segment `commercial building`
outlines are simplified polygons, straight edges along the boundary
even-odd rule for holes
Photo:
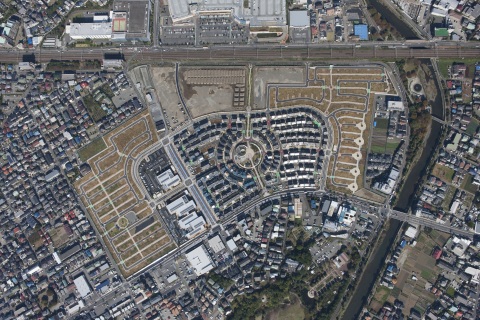
[[[83,298],[91,293],[91,289],[84,275],[81,275],[73,280],[76,287],[81,297]]]
[[[190,20],[198,14],[225,12],[230,13],[237,22],[241,24],[250,24],[250,26],[278,26],[286,24],[286,0],[266,0],[253,2],[249,0],[249,7],[244,7],[244,2],[237,0],[201,0],[197,1],[185,0],[168,0],[171,17],[174,23]]]
[[[344,206],[340,206],[338,212],[338,222],[348,227],[350,227],[352,224],[356,219],[356,211],[354,210],[350,207]]]
[[[170,214],[175,214],[179,217],[183,216],[183,215],[187,214],[196,208],[196,204],[193,200],[189,200],[187,196],[185,195],[181,197],[170,203],[166,206],[167,209]]]
[[[144,0],[120,0],[114,1],[112,18],[113,26],[112,30],[113,32],[112,40],[117,41],[150,41],[150,36],[149,23],[151,7],[151,2]]]
[[[202,245],[198,247],[185,254],[187,259],[194,270],[197,276],[200,276],[208,272],[214,268],[213,262],[206,249]]]
[[[67,314],[70,315],[70,316],[75,314],[85,307],[85,305],[83,301],[81,300],[79,300],[67,306],[66,307]]]
[[[405,107],[402,101],[390,101],[392,100],[388,101],[387,106],[388,111],[404,111],[405,109]]]
[[[291,10],[290,12],[289,10],[289,19],[290,27],[297,28],[301,28],[301,29],[310,27],[310,19],[307,10],[294,10],[296,11]]]
[[[164,191],[168,190],[176,186],[180,183],[180,178],[179,176],[174,174],[171,169],[168,169],[168,170],[164,172],[157,176],[157,179]]]
[[[368,40],[368,26],[365,24],[358,24],[354,25],[354,33],[359,39],[360,40]]]
[[[218,253],[225,249],[225,246],[219,235],[216,235],[216,236],[208,240],[208,243],[209,245],[215,253]]]
[[[72,23],[66,27],[66,33],[69,34],[71,39],[75,40],[94,39],[103,39],[108,40],[112,38],[112,22],[96,22],[92,23]]]
[[[183,217],[182,219],[178,220],[179,227],[186,232],[185,236],[189,239],[193,238],[197,235],[205,230],[206,221],[205,220],[202,216],[199,216],[196,212],[192,212]]]
[[[386,181],[382,182],[376,182],[373,187],[373,188],[378,190],[386,194],[391,194],[398,178],[400,173],[396,168],[392,168],[388,177]]]
[[[48,173],[45,175],[45,181],[48,182],[52,181],[53,180],[59,176],[60,174],[59,170],[55,169],[52,170]]]

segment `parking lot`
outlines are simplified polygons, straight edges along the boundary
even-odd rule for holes
[[[247,25],[238,25],[230,14],[211,14],[202,14],[197,16],[189,23],[184,23],[180,25],[174,25],[171,18],[166,14],[161,14],[160,21],[160,40],[162,45],[192,45],[207,46],[213,44],[239,44],[248,42],[249,34],[249,29]],[[161,11],[168,10],[166,5]]]
[[[329,240],[323,239],[312,246],[310,250],[313,258],[317,263],[321,263],[322,261],[329,260],[335,256],[340,249],[342,245],[342,241],[339,239]]]
[[[161,148],[148,156],[148,159],[142,161],[139,167],[139,173],[142,181],[150,196],[154,197],[159,194],[163,191],[161,186],[158,181],[157,176],[161,173],[165,171],[170,165],[169,159],[165,152],[163,148]]]
[[[249,33],[248,27],[236,24],[231,15],[223,15],[214,14],[210,15],[201,15],[197,21],[196,32],[197,45],[220,44],[236,44],[245,43],[248,41]]]

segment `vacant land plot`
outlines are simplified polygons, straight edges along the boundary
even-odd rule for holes
[[[149,264],[152,258],[157,259],[166,253],[167,248],[172,249],[176,247],[157,219],[147,202],[143,198],[139,188],[131,175],[134,160],[125,161],[126,157],[135,158],[139,155],[131,145],[150,146],[158,140],[153,122],[147,110],[128,121],[121,127],[114,130],[104,137],[109,151],[99,157],[91,157],[88,161],[91,167],[97,169],[98,174],[90,174],[77,181],[75,186],[89,212],[93,219],[95,226],[103,238],[111,254],[119,265],[124,276],[128,276]],[[144,245],[139,247],[136,242],[140,237],[134,238],[135,234],[125,230],[129,224],[129,220],[125,217],[133,210],[137,214],[138,224],[147,219],[154,219],[155,234],[159,233],[161,237],[152,237],[154,234],[144,234],[149,240],[149,246]]]
[[[290,304],[284,305],[269,312],[265,317],[266,320],[301,320],[305,319],[305,312],[303,307],[298,297],[292,295],[290,298]]]
[[[181,109],[181,102],[177,90],[175,76],[175,67],[152,67],[151,70],[153,84],[164,113],[165,118],[174,128],[173,119],[174,117],[179,124],[188,119]]]
[[[446,182],[451,183],[454,175],[455,173],[456,172],[452,169],[440,164],[436,164],[433,169],[432,174],[433,175],[441,179]]]
[[[254,104],[251,108],[255,109],[266,109],[267,86],[270,84],[305,84],[306,80],[306,71],[305,67],[266,67],[254,67],[253,72],[253,79],[254,77],[253,88]]]
[[[287,87],[289,88],[282,87],[278,87],[278,95],[277,97],[278,101],[284,101],[294,99],[308,99],[315,100],[321,102],[323,98],[323,91],[322,87],[307,87],[305,88],[301,87],[297,88]]]
[[[469,124],[466,129],[466,133],[471,136],[475,135],[476,131],[477,132],[479,125],[479,124],[478,120],[474,119],[473,118]]]
[[[102,151],[107,148],[107,146],[104,141],[101,137],[94,140],[85,146],[83,148],[79,149],[78,154],[80,158],[84,162]]]
[[[472,183],[474,178],[471,174],[466,174],[461,186],[462,189],[471,193],[476,193],[478,189],[478,186]]]
[[[183,67],[179,75],[181,93],[184,97],[185,103],[190,112],[192,118],[194,118],[215,112],[231,111],[234,105],[235,100],[237,107],[245,107],[247,97],[246,88],[246,77],[247,71],[245,67],[205,68]],[[237,92],[234,98],[234,92],[237,87]]]

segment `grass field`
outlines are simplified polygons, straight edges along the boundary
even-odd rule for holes
[[[291,304],[277,308],[269,312],[265,317],[266,320],[301,320],[305,319],[305,314],[304,309],[300,301],[296,296],[292,295],[290,299],[291,299]]]
[[[472,118],[471,122],[469,124],[466,129],[466,133],[471,136],[473,136],[477,131],[479,124],[479,122],[477,120]]]
[[[453,198],[455,194],[456,188],[452,186],[449,186],[447,189],[444,199],[442,202],[442,208],[448,212],[450,210],[450,206],[452,202]]]
[[[441,74],[444,78],[448,78],[448,68],[454,63],[465,63],[467,66],[469,70],[469,77],[472,77],[474,70],[475,63],[479,60],[477,59],[444,59],[442,58],[438,60],[438,67]]]
[[[387,141],[385,148],[385,153],[389,154],[393,154],[397,148],[400,143],[400,141],[390,140]]]
[[[78,150],[78,155],[83,162],[84,162],[102,151],[107,148],[106,144],[102,138],[98,138],[89,143],[89,144]]]
[[[106,116],[107,112],[101,108],[101,104],[95,100],[91,94],[89,94],[83,97],[83,101],[89,113],[94,121],[96,122],[100,120]]]
[[[455,173],[456,172],[452,169],[440,164],[436,164],[434,168],[433,169],[432,174],[437,177],[441,179],[446,182],[451,183]]]
[[[464,179],[461,186],[462,189],[469,192],[474,193],[478,190],[478,186],[473,184],[473,176],[469,174],[467,174]]]
[[[377,129],[385,129],[385,131],[388,127],[389,120],[384,118],[374,118],[374,128]]]

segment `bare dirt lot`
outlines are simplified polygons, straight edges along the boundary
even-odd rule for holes
[[[256,109],[262,109],[266,108],[266,89],[268,84],[305,84],[306,78],[306,69],[303,67],[255,67],[253,70],[253,79],[254,77],[253,88],[254,104],[251,108]]]
[[[175,67],[151,67],[152,80],[162,108],[164,112],[165,119],[173,126],[175,126],[187,120],[187,118],[182,112],[180,108],[181,102],[177,92],[175,77]],[[173,124],[174,118],[177,123]]]
[[[238,104],[238,107],[244,108],[247,104],[246,81],[246,76],[248,72],[245,67],[227,67],[223,68],[213,67],[204,68],[190,67],[183,67],[180,71],[179,77],[181,92],[192,118],[196,118],[200,116],[216,112],[225,112],[233,110],[234,97],[235,87],[239,93],[241,88],[243,91],[238,97],[238,101],[243,98],[243,103]]]
[[[137,270],[146,266],[152,261],[160,257],[167,252],[167,248],[175,248],[174,244],[166,232],[161,239],[150,239],[151,247],[136,245],[135,232],[123,232],[129,223],[126,216],[133,211],[139,223],[148,219],[158,219],[153,214],[153,210],[143,198],[139,187],[132,176],[132,167],[134,163],[133,159],[124,160],[128,157],[135,159],[139,154],[134,145],[147,147],[158,141],[154,123],[146,110],[128,121],[120,127],[108,133],[104,139],[110,151],[100,156],[94,156],[87,161],[91,167],[96,169],[97,174],[86,175],[75,183],[75,187],[93,219],[95,226],[103,238],[111,254],[119,265],[124,276],[129,276]],[[156,222],[156,230],[163,231],[161,224]]]

